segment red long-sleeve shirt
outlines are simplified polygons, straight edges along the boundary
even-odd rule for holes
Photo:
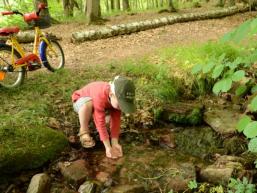
[[[121,111],[117,109],[113,108],[109,100],[110,85],[106,82],[92,82],[80,89],[75,91],[72,95],[72,101],[75,102],[81,97],[88,97],[92,98],[93,106],[93,116],[95,124],[100,136],[101,141],[103,141],[110,138],[106,127],[105,116],[105,110],[109,110],[111,119],[110,120],[110,126],[111,138],[118,138],[120,133],[120,129]]]

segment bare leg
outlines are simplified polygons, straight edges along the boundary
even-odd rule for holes
[[[92,115],[93,106],[92,101],[89,101],[83,105],[80,109],[78,113],[79,117],[80,124],[80,128],[79,135],[82,142],[82,145],[85,147],[90,147],[94,146],[95,142],[93,140],[90,135],[89,123]],[[87,143],[88,144],[83,144],[83,142]]]

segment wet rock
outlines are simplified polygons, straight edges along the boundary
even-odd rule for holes
[[[240,114],[237,112],[229,109],[225,109],[211,108],[204,113],[204,121],[209,125],[217,132],[222,135],[226,136],[231,135],[236,133],[236,126],[240,117]]]
[[[72,184],[74,187],[78,187],[81,184],[88,178],[90,173],[86,166],[86,161],[84,160],[76,160],[78,161],[70,162],[62,162],[58,163],[58,165],[62,174],[68,182]]]
[[[49,193],[50,191],[50,179],[48,175],[44,173],[40,173],[42,174],[37,174],[33,176],[30,183],[28,188],[27,193]]]
[[[145,191],[144,187],[141,185],[120,185],[112,188],[111,189],[108,193],[144,193]]]
[[[97,191],[97,187],[98,185],[97,184],[93,182],[88,181],[86,182],[85,182],[79,187],[78,192],[81,193],[94,193]]]
[[[243,159],[239,157],[233,156],[220,156],[216,161],[214,164],[210,165],[206,168],[202,170],[201,169],[200,176],[201,180],[212,183],[216,184],[220,184],[225,185],[229,182],[230,178],[234,177],[238,177],[245,173],[243,165]]]

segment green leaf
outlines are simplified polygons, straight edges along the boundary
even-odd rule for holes
[[[192,190],[197,188],[198,186],[196,180],[192,180],[194,181],[190,181],[188,185],[189,189],[191,189]]]
[[[252,121],[254,122],[250,122],[243,131],[244,135],[248,138],[253,138],[257,136],[257,121]]]
[[[257,93],[257,85],[256,85],[251,88],[251,92],[253,95],[256,91]]]
[[[255,96],[251,102],[249,106],[251,111],[257,111],[257,96]]]
[[[226,65],[227,66],[231,69],[233,70],[237,68],[240,63],[242,63],[242,58],[238,58],[240,57],[236,58],[237,59],[232,62],[227,62]]]
[[[236,96],[240,96],[244,94],[245,94],[245,93],[247,90],[247,86],[243,85],[240,85],[236,90],[235,92]]]
[[[227,79],[223,79],[215,83],[214,88],[213,86],[213,91],[215,94],[219,94],[221,92],[226,92],[231,89],[232,85],[232,80],[229,78],[225,78]]]
[[[212,78],[216,79],[217,78],[220,76],[223,71],[224,67],[224,65],[220,65],[222,64],[218,65],[214,68],[212,75]]]
[[[210,72],[215,65],[214,62],[210,61],[207,65],[203,66],[203,73],[207,73]]]
[[[200,72],[202,69],[202,64],[199,64],[195,65],[192,69],[192,74],[196,74]]]
[[[240,81],[244,76],[245,78],[245,71],[243,70],[238,70],[240,71],[236,71],[232,76],[232,80],[235,81]]]
[[[249,151],[256,153],[257,153],[257,138],[255,137],[256,138],[252,138],[249,143],[248,146]]]
[[[236,129],[240,132],[242,132],[251,121],[251,118],[248,116],[244,115],[237,124]]]
[[[219,56],[218,61],[220,63],[221,63],[225,60],[226,54],[224,52],[223,54]]]

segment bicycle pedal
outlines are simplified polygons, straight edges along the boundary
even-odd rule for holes
[[[28,70],[31,71],[37,70],[37,69],[41,68],[41,64],[36,62],[30,62],[28,66]]]

